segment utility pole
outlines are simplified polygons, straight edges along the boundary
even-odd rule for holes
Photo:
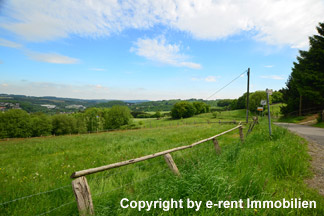
[[[248,68],[247,75],[247,103],[246,118],[246,123],[248,123],[249,106],[249,88],[250,74],[250,68]]]
[[[271,120],[270,111],[269,98],[269,94],[272,94],[272,90],[266,89],[267,99],[268,114],[269,131],[270,138],[272,134],[271,127]]]

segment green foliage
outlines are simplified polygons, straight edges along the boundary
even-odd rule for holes
[[[231,99],[222,99],[224,100],[219,100],[217,104],[217,106],[222,107],[229,107],[232,103],[233,100]]]
[[[247,93],[245,93],[240,97],[238,98],[236,106],[236,109],[246,109],[247,97]]]
[[[107,122],[108,129],[117,129],[124,125],[126,125],[130,123],[132,116],[128,107],[124,106],[114,106],[109,110],[108,115],[106,120]]]
[[[282,92],[278,91],[274,91],[270,98],[272,98],[272,103],[279,103],[283,102],[283,96]]]
[[[52,121],[50,117],[49,116],[42,113],[37,113],[33,115],[32,114],[31,124],[32,136],[34,137],[51,135],[52,131]]]
[[[250,94],[249,109],[251,112],[255,112],[257,111],[257,107],[261,106],[260,104],[261,100],[267,100],[267,95],[265,91],[257,91],[255,92]]]
[[[319,23],[319,26],[317,27],[318,35],[315,35],[309,38],[310,47],[308,51],[299,51],[300,56],[297,57],[297,62],[294,62],[294,66],[286,84],[286,88],[282,89],[283,95],[283,101],[288,105],[281,110],[286,115],[299,109],[300,102],[302,102],[301,109],[305,109],[315,107],[324,107],[324,23]]]
[[[156,111],[154,115],[151,116],[158,119],[159,119],[163,116],[162,115],[160,111]]]
[[[128,104],[122,101],[107,101],[109,102],[94,104],[93,106],[97,108],[110,108],[117,105],[121,106],[125,106]]]
[[[192,103],[186,101],[182,101],[177,103],[176,103],[171,110],[171,115],[173,119],[187,118],[193,116],[196,112],[196,110]]]
[[[58,135],[62,135],[74,133],[76,132],[76,123],[75,119],[71,116],[63,114],[59,114],[52,117],[52,122],[53,128],[52,130],[53,134]]]
[[[31,126],[32,126],[31,118],[29,114],[26,111],[18,109],[12,109],[2,114],[1,113],[0,124],[1,128],[0,130],[0,134],[1,138],[5,138],[16,137],[20,138],[21,137],[28,137],[32,136]]]
[[[86,120],[87,130],[88,131],[92,132],[94,131],[98,131],[102,129],[102,123],[101,119],[102,113],[102,109],[96,108],[89,108],[85,110],[84,115]]]
[[[195,110],[195,114],[199,114],[206,113],[210,111],[210,106],[205,103],[200,101],[201,102],[193,102],[193,105],[196,111]]]

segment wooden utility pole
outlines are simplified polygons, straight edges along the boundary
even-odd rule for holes
[[[269,96],[270,91],[272,95],[272,90],[270,90],[266,89],[267,99],[268,114],[268,117],[269,131],[270,138],[272,134],[271,127],[271,120],[270,111]]]
[[[247,75],[247,102],[246,117],[246,123],[248,123],[248,119],[249,107],[249,88],[250,74],[250,68],[248,68]]]

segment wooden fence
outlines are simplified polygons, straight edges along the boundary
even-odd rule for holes
[[[129,160],[98,167],[74,172],[70,177],[75,180],[72,181],[72,186],[75,196],[80,216],[81,215],[94,215],[94,211],[90,188],[87,182],[86,175],[88,175],[127,165],[150,159],[161,156],[164,156],[164,158],[169,167],[175,175],[180,176],[180,173],[170,153],[182,150],[193,147],[202,143],[212,140],[217,154],[221,154],[221,149],[216,138],[228,133],[234,130],[239,129],[240,139],[243,143],[243,129],[241,123],[233,128],[203,140],[201,140],[192,144],[178,147],[160,152]]]

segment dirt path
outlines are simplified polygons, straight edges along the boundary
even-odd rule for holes
[[[277,125],[284,127],[293,132],[303,137],[309,141],[308,149],[309,153],[312,158],[311,165],[312,163],[312,169],[314,173],[314,178],[306,180],[306,182],[309,186],[318,190],[320,194],[324,196],[324,128],[317,128],[305,125],[301,125],[289,123],[274,123]]]

